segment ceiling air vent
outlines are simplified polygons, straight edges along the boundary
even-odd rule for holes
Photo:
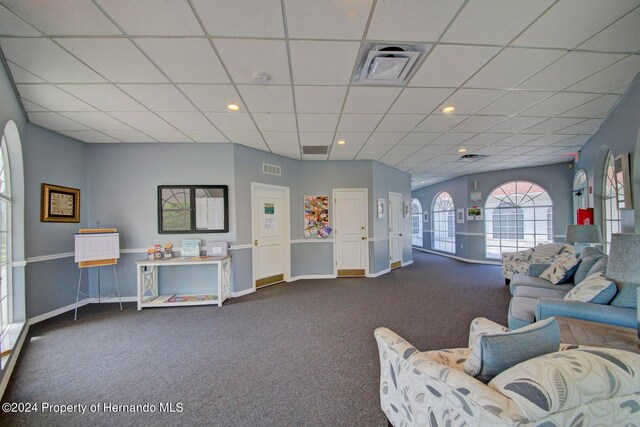
[[[303,146],[303,154],[306,155],[325,155],[328,153],[329,147],[330,146]]]
[[[359,55],[358,66],[352,79],[352,83],[357,84],[382,85],[402,85],[405,81],[417,60],[420,56],[430,48],[430,45],[378,45],[370,43],[364,45]]]
[[[482,159],[488,157],[488,155],[478,154],[466,154],[459,157],[458,160],[466,161]]]
[[[281,168],[280,166],[264,163],[262,165],[263,169],[263,173],[267,174],[280,176],[281,174]]]

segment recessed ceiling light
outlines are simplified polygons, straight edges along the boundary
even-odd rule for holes
[[[455,107],[453,106],[448,106],[442,109],[443,114],[444,113],[449,113],[455,111]]]
[[[231,111],[237,111],[241,108],[236,104],[229,104],[228,106],[227,104],[227,109]]]
[[[458,153],[466,153],[467,151],[467,149],[465,148],[460,148],[459,150],[458,148]]]
[[[337,143],[339,145],[345,145],[346,143],[346,141],[342,139],[340,140],[338,140]]]

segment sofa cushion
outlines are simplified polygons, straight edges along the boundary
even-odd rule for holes
[[[549,287],[517,286],[512,296],[531,298],[537,299],[542,298],[555,298],[562,299],[573,287],[573,285],[551,285],[549,282]]]
[[[581,261],[578,266],[574,275],[574,283],[580,283],[588,276],[588,272],[603,255],[590,255],[584,256],[584,252],[580,257]]]
[[[571,279],[577,268],[579,260],[574,257],[560,257],[547,269],[538,277],[548,280],[555,285],[564,283]]]
[[[595,264],[589,269],[586,276],[589,276],[595,273],[600,272],[605,273],[607,268],[608,258],[607,256],[602,256],[601,258],[597,260]]]
[[[552,285],[549,281],[536,277],[529,276],[521,274],[515,274],[512,279],[510,285],[511,294],[514,295],[516,294],[516,289],[521,286],[534,287],[548,289],[552,289],[562,291],[558,297],[561,298],[570,290],[573,288],[573,284],[569,283],[560,285]]]
[[[562,249],[563,245],[559,243],[555,243],[543,244],[542,243],[537,245],[531,258],[552,258],[558,255]]]
[[[616,294],[617,290],[615,283],[612,280],[605,277],[603,273],[598,272],[589,276],[584,280],[575,286],[564,298],[566,300],[586,302],[589,302],[597,304],[608,304]]]
[[[615,349],[588,347],[552,353],[526,361],[498,375],[489,383],[489,387],[510,398],[530,421],[538,420],[552,413],[568,412],[570,410],[593,402],[598,411],[615,410],[606,408],[608,398],[629,395],[629,402],[635,402],[632,394],[640,392],[640,356],[634,353]],[[631,403],[633,415],[628,417],[637,417],[637,403]],[[597,418],[590,418],[585,424],[598,424]],[[596,401],[603,401],[599,406]]]
[[[469,366],[469,361],[473,359],[480,360],[480,369],[475,378],[483,381],[488,381],[505,370],[517,364],[529,359],[558,350],[560,343],[560,331],[554,317],[543,321],[534,323],[514,331],[498,332],[491,334],[479,335],[471,347],[471,355],[465,364],[465,370],[470,376],[475,370],[477,363]],[[468,370],[468,366],[475,369]]]
[[[637,290],[640,285],[640,283],[622,283],[624,284],[618,285],[617,292],[612,301],[611,299],[610,305],[621,307],[632,308],[637,309]]]

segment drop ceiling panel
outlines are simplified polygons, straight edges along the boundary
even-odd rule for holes
[[[402,154],[398,155],[399,154],[392,154],[388,153],[379,159],[380,163],[386,164],[390,166],[394,166],[405,159],[407,156]]]
[[[229,83],[229,79],[209,41],[202,38],[144,38],[135,40],[137,44],[168,77],[171,81],[181,83]]]
[[[507,115],[511,115],[516,114],[545,99],[553,95],[555,92],[547,92],[527,91],[513,90],[508,92],[503,96],[479,111],[480,114]]]
[[[139,131],[133,130],[127,130],[123,131],[105,131],[105,133],[114,138],[123,142],[134,143],[155,142],[155,140]]]
[[[252,112],[293,113],[294,109],[293,103],[292,90],[290,86],[253,85],[239,85],[238,88],[245,102],[246,107]]]
[[[334,147],[333,149],[358,150],[362,147],[370,136],[370,132],[340,132],[335,136],[334,141]],[[346,145],[341,145],[335,144],[339,139],[343,139],[346,141]]]
[[[386,145],[374,145],[366,144],[362,149],[357,155],[356,158],[358,160],[377,160],[385,154],[392,146]]]
[[[0,40],[0,45],[6,58],[19,66],[49,82],[58,83],[87,83],[106,82],[103,78],[50,40],[37,38],[4,38]]]
[[[129,126],[102,112],[70,112],[61,114],[66,117],[82,124],[90,128],[101,131],[112,130],[132,130]]]
[[[596,98],[598,95],[583,93],[578,93],[562,92],[554,95],[531,107],[519,113],[526,116],[544,117],[555,116],[586,103]]]
[[[336,129],[339,117],[339,114],[297,114],[298,125],[299,131],[316,132],[324,131],[333,133]]]
[[[40,78],[26,70],[16,65],[9,61],[6,61],[14,83],[46,83],[46,81]]]
[[[275,147],[271,147],[271,151],[276,154],[291,158],[300,160],[301,159],[300,152],[299,148],[294,147],[282,146],[273,146]]]
[[[61,84],[57,87],[102,111],[118,111],[122,112],[131,111],[146,111],[147,109],[121,90],[114,85],[104,84]]]
[[[375,131],[384,132],[408,132],[415,128],[417,124],[421,122],[425,117],[424,115],[406,114],[387,114],[380,123]]]
[[[232,104],[238,105],[243,112],[247,109],[240,100],[240,96],[232,85],[212,85],[190,84],[181,84],[177,86],[192,102],[196,107],[202,111],[215,112],[227,112],[227,105]]]
[[[41,31],[49,35],[117,35],[122,34],[117,28],[92,2],[76,0],[66,1],[15,0],[3,0],[4,5],[27,22]]]
[[[521,147],[517,147],[507,148],[502,151],[503,154],[508,155],[515,156],[525,154],[534,150],[535,148],[531,147],[523,146]]]
[[[194,141],[200,143],[225,143],[229,141],[218,131],[214,129],[210,130],[192,130],[184,131],[184,135],[185,134]]]
[[[90,143],[120,143],[122,142],[110,136],[100,132],[96,131],[88,130],[90,131],[61,131],[61,133],[74,139],[85,142]]]
[[[93,107],[52,85],[30,84],[18,84],[16,86],[21,96],[22,97],[39,105],[53,111],[95,111]]]
[[[298,135],[296,132],[272,132],[268,131],[263,133],[265,140],[270,147],[279,146],[288,146],[293,147],[299,150],[299,146]]]
[[[415,132],[411,132],[404,137],[399,143],[401,145],[420,145],[424,146],[430,143],[442,135],[442,133],[436,132],[437,133]]]
[[[640,48],[640,33],[637,28],[640,28],[640,9],[639,7],[599,33],[578,47],[581,49],[602,51],[635,52]]]
[[[620,93],[615,90],[629,84],[640,71],[640,55],[632,55],[591,76],[590,76],[570,87],[569,90],[578,91],[587,91],[603,93],[611,92]]]
[[[45,108],[34,103],[23,98],[21,98],[21,101],[26,112],[35,111],[47,111],[49,110]]]
[[[372,132],[376,127],[382,118],[383,114],[342,114],[339,121],[338,132]]]
[[[472,116],[458,125],[452,129],[452,132],[483,132],[493,126],[505,120],[508,117],[502,116]]]
[[[249,146],[263,150],[267,150],[267,148],[260,133],[256,131],[225,131],[225,134],[229,139],[232,142],[244,145]]]
[[[300,139],[300,144],[303,146],[328,146],[332,144],[333,140],[333,132],[303,132],[301,131],[299,135]]]
[[[561,130],[557,131],[557,133],[562,134],[585,134],[590,135],[601,125],[604,120],[602,119],[591,119],[580,123]]]
[[[370,137],[367,142],[366,146],[379,145],[392,146],[398,143],[406,134],[406,132],[374,132]]]
[[[543,136],[538,135],[538,137],[528,142],[521,144],[522,146],[539,147],[544,147],[556,144],[571,137],[567,135],[541,135]]]
[[[109,80],[116,83],[151,83],[166,82],[167,80],[157,68],[127,39],[68,38],[54,39],[74,55]]]
[[[151,136],[147,131],[158,131],[173,130],[174,128],[170,124],[163,120],[155,114],[151,112],[112,112],[110,115],[123,122],[135,129],[143,131]]]
[[[223,113],[215,113],[207,112],[205,114],[214,125],[219,129],[223,131],[231,130],[232,131],[257,131],[256,127],[248,113],[231,112]]]
[[[420,41],[437,41],[462,4],[463,0],[456,0],[443,2],[436,0],[413,0],[399,2],[395,0],[377,0],[376,6],[366,38],[371,40]]]
[[[29,36],[39,36],[41,33],[2,5],[0,5],[0,35]]]
[[[296,111],[299,113],[340,113],[346,93],[347,87],[315,86],[295,86],[295,93]]]
[[[415,153],[425,146],[421,145],[413,145],[403,144],[399,144],[393,147],[392,147],[388,154],[393,155],[403,155],[405,158]]]
[[[385,113],[389,108],[402,89],[393,87],[351,87],[345,103],[344,110],[345,113]]]
[[[29,121],[33,124],[52,130],[56,131],[79,130],[92,130],[83,125],[54,112],[30,112],[28,115]]]
[[[284,37],[284,27],[280,0],[245,0],[241,1],[233,0],[218,0],[214,2],[210,0],[191,0],[208,33],[213,36],[244,37]]]
[[[362,39],[373,0],[344,1],[340,0],[286,0],[285,0],[288,32],[289,36],[293,38],[334,39]]]
[[[199,112],[160,112],[157,114],[178,129],[182,131],[189,131],[193,130],[200,131],[208,131],[215,130],[215,128],[203,114]]]
[[[172,130],[150,130],[145,132],[159,142],[168,143],[182,143],[193,142],[193,140],[180,131]]]
[[[588,140],[590,139],[590,135],[579,135],[577,136],[571,137],[567,139],[559,141],[552,145],[570,147],[579,146],[581,147],[585,145]]]
[[[432,114],[424,119],[415,129],[416,132],[446,132],[470,116],[466,115],[437,114]]]
[[[285,40],[258,40],[236,39],[220,39],[213,41],[235,83],[246,84],[254,84],[254,74],[259,73],[265,73],[269,76],[268,84],[290,84],[290,76],[288,56]]]
[[[476,133],[450,132],[452,133],[447,133],[438,138],[434,140],[432,144],[443,145],[449,145],[454,146],[463,142],[478,134]]]
[[[127,93],[141,104],[153,111],[195,111],[196,109],[189,101],[175,86],[168,84],[124,84],[117,86]]]
[[[607,95],[604,95],[573,109],[561,114],[561,116],[572,117],[601,118],[605,116],[614,106],[620,97],[620,95],[614,94]]]
[[[429,114],[445,99],[453,92],[453,89],[435,88],[406,88],[394,103],[390,111],[392,113],[420,113]]]
[[[568,127],[583,121],[583,119],[567,118],[553,118],[546,121],[525,130],[523,132],[530,133],[541,133],[546,134],[553,133],[560,130]]]
[[[522,46],[541,47],[574,48],[600,31],[637,5],[637,1],[631,0],[624,0],[613,2],[597,0],[564,0],[557,3],[521,35],[514,41],[514,45]]]
[[[296,132],[297,130],[294,114],[262,113],[254,113],[252,115],[260,131]]]
[[[470,138],[464,142],[466,144],[480,146],[491,145],[499,142],[501,140],[511,135],[504,133],[483,132]]]
[[[577,52],[573,51],[568,53],[557,61],[552,64],[517,87],[523,89],[562,90],[622,59],[626,55],[615,54],[584,52]]]
[[[350,81],[360,43],[354,42],[330,42],[308,41],[290,41],[290,48],[294,83],[305,85],[347,85]]]
[[[443,37],[443,42],[505,45],[521,32],[539,16],[552,4],[553,0],[536,1],[520,0],[471,0],[465,6]]]
[[[505,91],[501,90],[479,89],[460,89],[446,100],[437,108],[437,112],[441,112],[444,107],[454,106],[456,114],[473,114],[506,93]]]
[[[544,136],[540,134],[516,134],[510,136],[495,143],[496,145],[509,146],[517,146],[529,142],[538,138]]]
[[[533,126],[547,119],[543,117],[523,117],[515,116],[517,117],[512,117],[502,122],[495,126],[490,129],[493,132],[497,132],[516,133]]]
[[[560,50],[539,49],[507,48],[501,52],[484,67],[465,84],[466,87],[491,88],[502,88],[509,89],[515,87],[553,62],[565,54],[565,52]]]
[[[125,32],[130,35],[158,35],[162,36],[175,35],[185,36],[190,35],[204,35],[203,31],[191,9],[188,2],[181,0],[98,0],[98,3],[110,17],[114,19]]]
[[[476,46],[438,45],[432,51],[410,81],[409,86],[454,87],[461,85],[496,54],[501,49],[492,47]]]

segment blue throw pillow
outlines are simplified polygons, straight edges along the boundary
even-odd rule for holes
[[[599,304],[608,304],[616,294],[617,288],[614,282],[610,279],[604,276],[600,271],[589,276],[577,285],[565,295],[564,299],[567,300],[576,301]]]
[[[574,283],[578,284],[584,280],[587,277],[590,270],[603,255],[599,254],[600,255],[593,255],[581,256],[581,261],[577,268],[577,269],[574,275]]]

